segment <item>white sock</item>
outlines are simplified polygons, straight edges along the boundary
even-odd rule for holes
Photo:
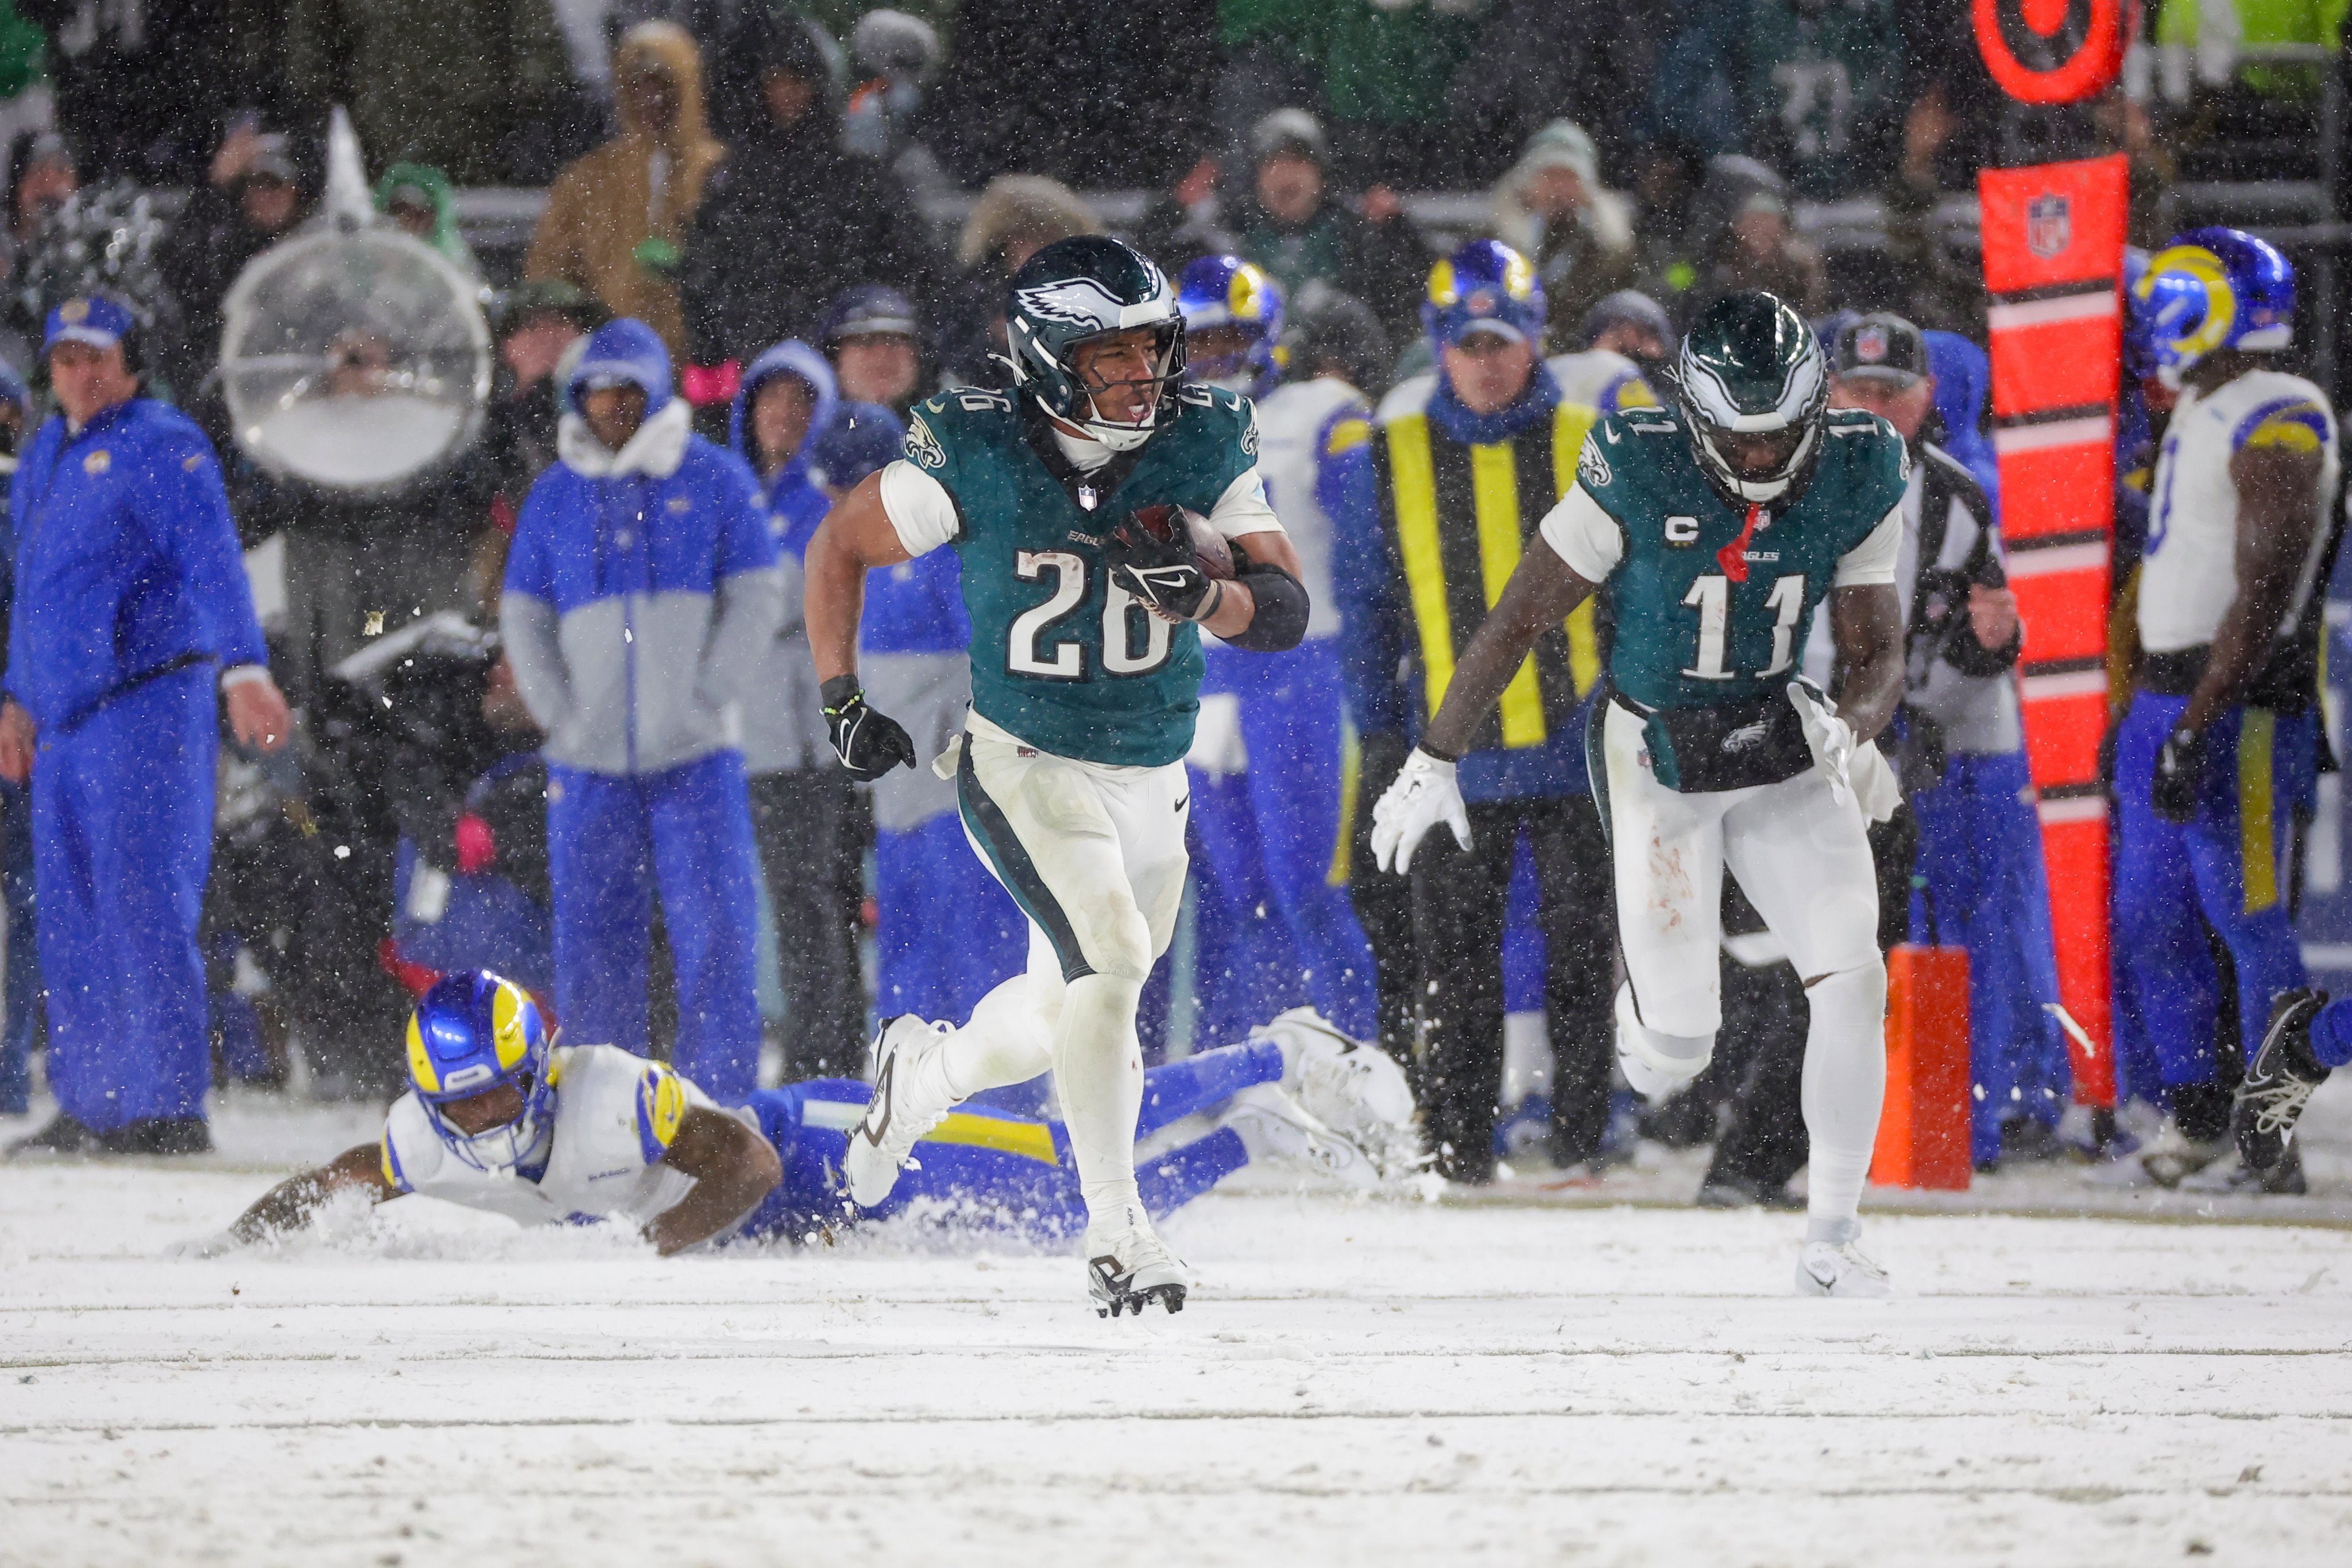
[[[1054,1031],[1051,1024],[1039,1009],[1029,977],[1024,973],[1002,983],[978,1003],[969,1022],[950,1033],[944,1047],[936,1054],[950,1098],[958,1102],[981,1090],[1026,1082],[1048,1071],[1054,1064]]]
[[[1084,1198],[1093,1218],[1141,1209],[1135,1174],[1134,1145],[1143,1092],[1143,1071],[1136,1025],[1141,982],[1096,973],[1067,984],[1053,1051],[1056,1085]]]
[[[1843,1243],[1859,1235],[1858,1205],[1870,1166],[1885,1093],[1886,974],[1884,963],[1874,959],[1867,966],[1832,973],[1807,989],[1811,1013],[1802,1077],[1801,1104],[1810,1140],[1807,1239]]]

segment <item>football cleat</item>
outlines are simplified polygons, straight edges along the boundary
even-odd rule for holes
[[[1379,1186],[1382,1174],[1366,1151],[1347,1135],[1327,1125],[1281,1090],[1270,1084],[1259,1084],[1234,1095],[1219,1124],[1233,1130],[1242,1138],[1254,1164],[1262,1159],[1286,1163],[1363,1189]]]
[[[850,1134],[843,1167],[852,1199],[862,1207],[876,1207],[887,1198],[916,1142],[946,1117],[957,1101],[946,1092],[945,1078],[936,1059],[947,1035],[945,1029],[913,1015],[900,1015],[883,1021],[874,1043],[875,1069],[866,1115]]]
[[[4,1157],[10,1160],[35,1160],[81,1157],[99,1150],[101,1137],[69,1113],[60,1111],[42,1130],[8,1145]]]
[[[2093,1186],[2122,1189],[2158,1187],[2171,1188],[2233,1151],[2228,1135],[2207,1140],[2186,1137],[2174,1119],[2167,1115],[2156,1134],[2137,1155],[2092,1167],[2084,1179]]]
[[[1799,1295],[1846,1299],[1885,1298],[1893,1292],[1885,1269],[1862,1251],[1855,1240],[1842,1242],[1809,1241],[1803,1246],[1795,1272],[1795,1287]]]
[[[1303,1107],[1333,1130],[1350,1134],[1410,1125],[1416,1107],[1403,1069],[1386,1052],[1340,1033],[1308,1007],[1282,1012],[1268,1031],[1282,1048],[1286,1068],[1282,1086],[1293,1093]]]
[[[2256,1168],[2241,1155],[2217,1161],[2179,1182],[2179,1192],[2229,1196],[2304,1196],[2308,1189],[2299,1149],[2290,1144],[2274,1166],[2266,1170]]]
[[[1124,1207],[1111,1222],[1097,1220],[1089,1223],[1085,1240],[1089,1291],[1099,1317],[1118,1317],[1124,1312],[1140,1317],[1147,1305],[1157,1302],[1171,1314],[1182,1311],[1190,1285],[1189,1271],[1166,1248],[1139,1207]]]
[[[2305,988],[2284,992],[2275,998],[2271,1020],[2254,1060],[2234,1094],[2232,1130],[2238,1149],[2247,1166],[2261,1173],[2281,1166],[2290,1153],[2295,1127],[2315,1089],[2329,1076],[2330,1069],[2317,1061],[2310,1046],[2311,1025],[2330,999],[2326,990]]]

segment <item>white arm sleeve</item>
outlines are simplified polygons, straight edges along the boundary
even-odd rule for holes
[[[1833,579],[1833,588],[1895,584],[1904,530],[1901,502],[1897,503],[1861,543],[1841,559]]]
[[[1221,536],[1229,539],[1248,534],[1284,531],[1265,494],[1263,483],[1255,465],[1234,479],[1209,514],[1209,521]]]
[[[902,544],[912,555],[919,556],[955,539],[961,531],[960,517],[952,496],[942,484],[904,458],[892,461],[881,470],[880,497],[886,512]]]
[[[1543,517],[1538,532],[1570,568],[1591,583],[1604,582],[1622,561],[1625,541],[1619,523],[1579,483]]]

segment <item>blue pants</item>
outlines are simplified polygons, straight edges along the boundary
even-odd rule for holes
[[[2072,1087],[2062,1029],[2043,1006],[2060,999],[2039,821],[2026,757],[2020,752],[2001,755],[1953,754],[1941,786],[1912,797],[1919,831],[1917,874],[1910,912],[1910,940],[1966,946],[1969,956],[1973,1155],[1979,1164],[2000,1156],[2001,1123],[2023,1115],[2055,1126]]]
[[[884,1218],[923,1205],[968,1226],[998,1228],[1049,1241],[1082,1232],[1087,1217],[1066,1131],[1061,1123],[1017,1117],[966,1104],[920,1141],[888,1200],[865,1217]],[[749,1106],[782,1157],[784,1179],[739,1232],[749,1239],[801,1238],[853,1216],[840,1179],[848,1133],[863,1119],[869,1086],[849,1080],[822,1079],[754,1093]],[[1223,1047],[1147,1071],[1137,1136],[1143,1139],[1183,1117],[1213,1110],[1245,1088],[1280,1081],[1283,1068],[1279,1048],[1264,1040]],[[1156,1218],[1180,1207],[1249,1162],[1239,1134],[1221,1129],[1141,1164],[1137,1175],[1146,1210]]]
[[[757,998],[755,861],[743,759],[731,749],[652,776],[617,777],[549,765],[548,824],[557,1005],[565,1036],[578,1043],[612,1043],[643,1055],[649,1051],[647,985],[653,893],[658,883],[681,1014],[671,1063],[721,1103],[740,1103],[755,1090],[761,1031]]]
[[[1343,788],[1342,692],[1336,640],[1323,637],[1274,655],[1211,649],[1203,692],[1237,694],[1247,771],[1213,780],[1193,770],[1192,830],[1208,873],[1195,884],[1203,907],[1216,900],[1223,929],[1235,935],[1220,969],[1202,972],[1202,1026],[1224,1032],[1238,1019],[1255,1022],[1284,1008],[1307,1001],[1350,1037],[1369,1040],[1378,1031],[1373,959],[1341,880],[1331,874],[1341,831]],[[1249,933],[1278,924],[1282,937],[1260,952]],[[1238,1007],[1220,999],[1237,991],[1249,998]]]
[[[878,1011],[885,1017],[911,1012],[928,1019],[962,1019],[997,983],[1025,967],[1028,937],[1027,919],[969,845],[959,813],[950,808],[910,831],[877,832],[875,848]]]
[[[0,779],[0,901],[5,901],[5,972],[0,977],[0,1113],[23,1113],[27,1108],[30,1088],[29,1056],[37,1019],[42,1006],[40,967],[38,963],[30,794],[25,787]]]
[[[212,843],[218,712],[213,667],[202,664],[148,682],[103,705],[69,732],[42,734],[31,783],[40,961],[48,986],[48,1080],[62,1109],[96,1132],[108,1132],[143,1119],[201,1117],[209,1078],[208,1008],[197,935]]]
[[[2117,736],[2114,916],[2117,966],[2164,1086],[2200,1084],[2212,1081],[2218,988],[2203,929],[2209,925],[2227,948],[2236,974],[2242,1048],[2251,1055],[2262,1038],[2274,993],[2307,983],[2288,908],[2287,854],[2294,816],[2309,814],[2315,803],[2316,716],[2241,707],[2229,710],[2208,729],[2205,768],[2193,821],[2177,825],[2156,815],[2150,795],[2157,756],[2189,699],[2137,693]]]

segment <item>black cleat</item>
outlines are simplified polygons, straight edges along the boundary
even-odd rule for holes
[[[100,1137],[70,1114],[60,1111],[44,1129],[9,1145],[5,1156],[11,1160],[85,1156],[99,1150]]]
[[[2316,1086],[2329,1076],[2329,1069],[2316,1061],[2310,1047],[2311,1024],[2329,1000],[2326,991],[2309,988],[2282,993],[2275,998],[2271,1021],[2252,1062],[2234,1094],[2232,1129],[2241,1156],[2255,1172],[2271,1173],[2287,1158],[2296,1124]]]

